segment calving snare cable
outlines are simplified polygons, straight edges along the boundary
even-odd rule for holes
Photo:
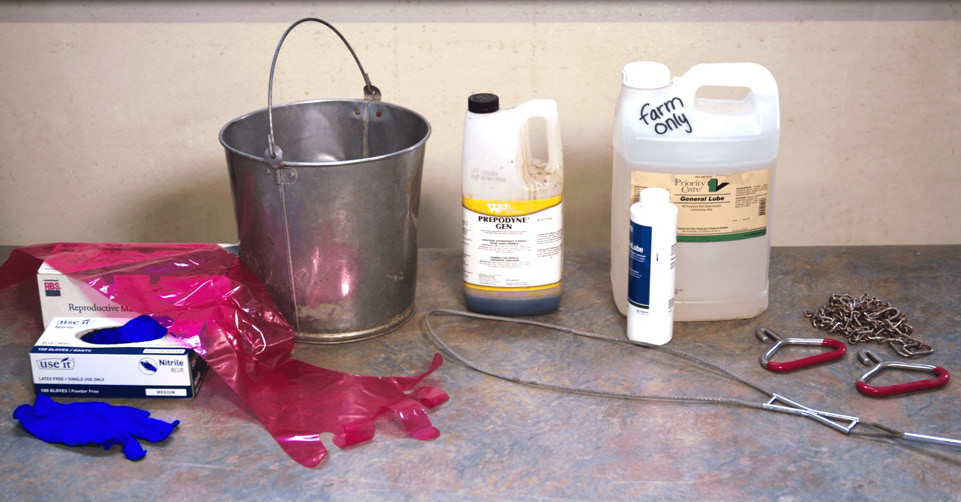
[[[435,308],[426,314],[425,321],[428,334],[443,351],[467,367],[493,377],[537,388],[591,396],[635,400],[652,400],[736,406],[792,414],[806,417],[849,435],[928,442],[961,447],[961,440],[900,431],[875,422],[863,421],[857,417],[812,409],[769,391],[707,360],[685,352],[661,346],[612,338],[593,333],[527,319],[510,318]],[[707,396],[695,396],[660,394],[642,394],[615,392],[546,383],[500,373],[480,366],[468,360],[455,351],[437,335],[431,321],[432,315],[443,315],[513,323],[535,326],[620,345],[642,347],[694,362],[702,367],[749,387],[770,398],[762,403],[736,399]],[[870,430],[854,430],[858,424]]]

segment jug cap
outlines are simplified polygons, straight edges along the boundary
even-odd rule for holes
[[[622,83],[630,87],[640,89],[656,89],[665,87],[671,85],[672,81],[671,73],[669,67],[662,63],[643,61],[641,62],[635,62],[625,65],[622,71]]]
[[[474,113],[491,113],[499,111],[499,99],[497,95],[489,93],[478,93],[470,96],[468,100],[468,111]]]
[[[670,204],[670,192],[666,189],[655,187],[648,187],[640,191],[639,198],[640,205],[646,207],[655,207]]]

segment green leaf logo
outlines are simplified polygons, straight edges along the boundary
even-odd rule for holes
[[[719,191],[725,187],[730,183],[726,182],[718,184],[718,180],[715,178],[713,178],[708,181],[709,192],[713,193]]]

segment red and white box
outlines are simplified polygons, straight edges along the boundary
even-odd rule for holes
[[[92,317],[133,318],[141,314],[115,303],[83,281],[64,274],[44,262],[38,270],[37,276],[43,324],[46,329],[54,317]]]

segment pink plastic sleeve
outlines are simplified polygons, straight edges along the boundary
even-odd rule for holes
[[[315,467],[329,454],[319,438],[321,433],[334,433],[334,443],[340,447],[370,440],[374,435],[374,418],[389,412],[399,419],[410,436],[424,441],[440,436],[428,418],[426,410],[447,401],[448,395],[434,387],[417,387],[422,380],[442,365],[442,356],[436,353],[426,372],[412,377],[379,377],[351,375],[310,365],[293,358],[294,332],[270,299],[260,281],[244,266],[237,256],[214,244],[114,244],[58,243],[17,248],[0,270],[0,288],[34,277],[42,260],[64,273],[82,280],[118,304],[144,314],[171,317],[169,330],[200,355],[249,407],[288,454],[305,467]]]

